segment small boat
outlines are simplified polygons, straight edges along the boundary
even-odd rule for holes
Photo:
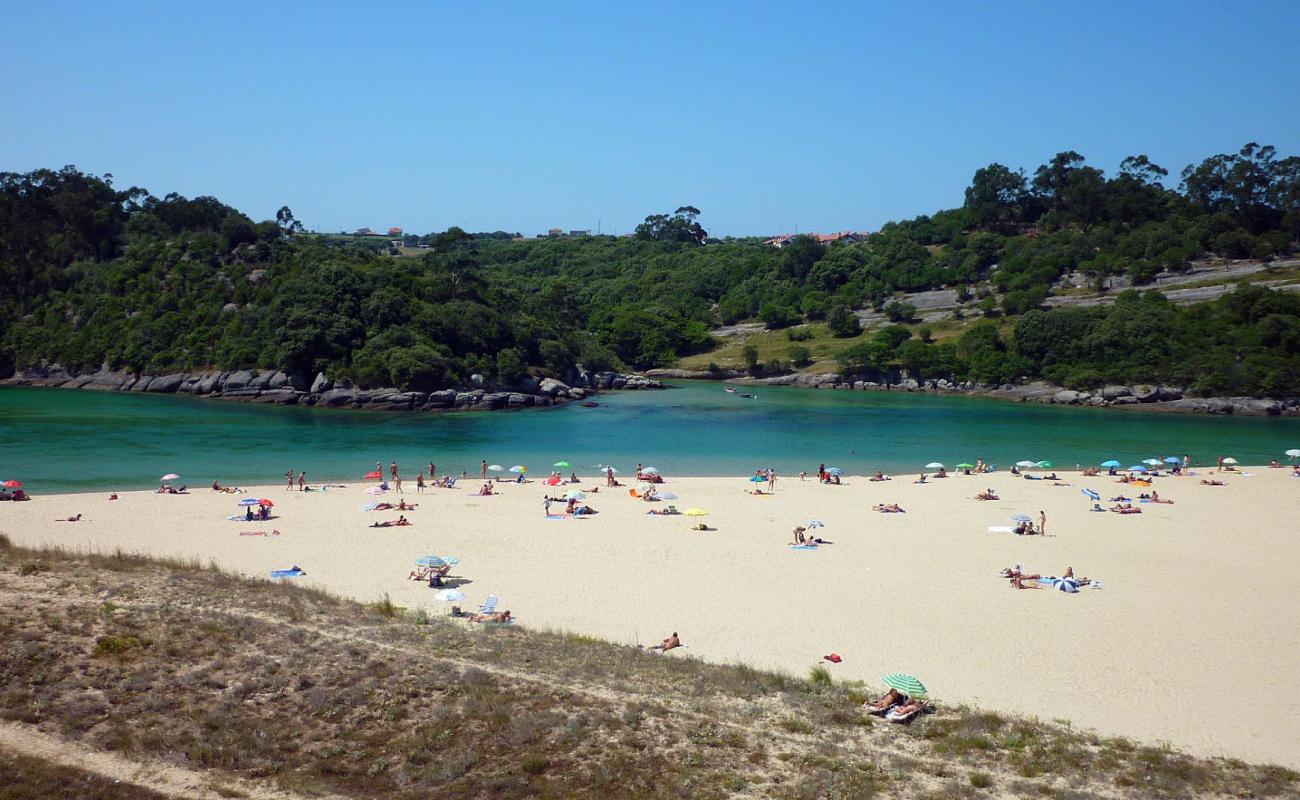
[[[741,393],[738,397],[749,399],[754,399],[755,395],[748,393]]]
[[[737,393],[738,391],[737,389],[728,387],[724,387],[723,391],[729,393]]]
[[[593,408],[598,407],[598,403],[594,402],[583,402],[580,407],[589,408]]]

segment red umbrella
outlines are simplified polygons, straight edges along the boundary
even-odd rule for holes
[[[10,479],[3,482],[3,488],[19,488],[23,486],[22,482],[15,480]]]
[[[265,507],[273,507],[274,503],[269,499],[259,499],[258,502],[259,505]]]

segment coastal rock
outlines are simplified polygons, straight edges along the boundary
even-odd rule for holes
[[[192,394],[196,393],[197,388],[202,379],[202,375],[187,375],[178,388],[178,393],[188,394]]]
[[[577,400],[584,399],[588,394],[587,390],[580,387],[573,387],[568,390],[567,394],[569,398]]]
[[[477,405],[484,396],[485,392],[481,390],[475,390],[473,391],[456,393],[454,407],[458,409],[471,408]]]
[[[319,372],[315,377],[310,387],[311,394],[321,394],[333,388],[333,382],[327,378],[323,372]]]
[[[539,392],[540,382],[535,378],[530,376],[520,379],[512,388],[516,391],[527,394],[535,394]]]
[[[1113,401],[1123,397],[1128,397],[1132,395],[1132,390],[1129,386],[1107,385],[1102,389],[1101,396],[1108,401]]]
[[[535,405],[537,399],[536,395],[513,392],[508,394],[507,401],[507,407],[512,408],[521,408]]]
[[[357,394],[355,390],[346,388],[335,388],[328,391],[321,393],[317,400],[317,405],[328,407],[340,407],[350,405],[355,401]]]
[[[267,388],[273,390],[290,389],[300,392],[306,392],[309,388],[305,377],[297,373],[286,373],[283,371],[277,371],[270,378],[267,384]]]
[[[181,386],[189,376],[181,373],[175,373],[156,378],[150,382],[147,391],[154,393],[174,393],[178,391]]]
[[[137,392],[145,392],[154,379],[154,376],[140,376],[132,386],[130,391]]]
[[[258,397],[262,394],[262,390],[247,387],[236,389],[226,389],[216,396],[222,399],[233,400],[251,400]]]
[[[1052,402],[1056,404],[1063,404],[1068,405],[1077,404],[1087,399],[1091,396],[1087,393],[1067,389],[1056,392],[1052,397]]]
[[[511,393],[505,392],[493,392],[482,395],[475,407],[481,409],[494,410],[506,407],[509,401]]]
[[[229,373],[222,384],[222,391],[225,392],[247,388],[253,380],[254,376],[252,372],[248,370],[240,370]]]
[[[615,378],[620,376],[613,372],[607,371],[595,373],[591,378],[591,383],[592,387],[602,390],[608,390],[613,388]]]
[[[1156,390],[1157,399],[1162,402],[1179,400],[1183,398],[1183,389],[1161,385]]]
[[[554,397],[561,394],[566,394],[570,391],[570,387],[563,383],[553,378],[544,378],[538,386],[538,391],[543,395],[550,397]]]
[[[1143,385],[1138,385],[1133,387],[1133,395],[1139,402],[1143,403],[1156,402],[1159,398],[1159,390],[1157,386]]]
[[[1117,406],[1128,405],[1135,405],[1139,403],[1139,400],[1134,396],[1128,395],[1118,397],[1111,401],[1110,400],[1111,405]]]
[[[303,394],[292,389],[284,388],[286,389],[274,389],[260,392],[253,398],[253,402],[262,403],[269,403],[285,405],[297,404],[300,400]]]
[[[260,390],[265,390],[269,388],[269,383],[274,374],[266,370],[257,373],[249,382],[247,388]]]
[[[203,375],[196,388],[196,393],[203,394],[210,394],[219,390],[224,384],[226,373],[222,372],[208,372]]]
[[[917,390],[920,387],[916,379],[908,378],[903,380],[899,384],[900,388],[909,392]]]
[[[426,407],[432,409],[443,409],[455,407],[457,391],[449,389],[429,393],[426,400]]]

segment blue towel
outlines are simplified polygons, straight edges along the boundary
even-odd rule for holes
[[[271,577],[281,578],[290,577],[296,577],[306,574],[302,570],[286,569],[274,570],[270,572]]]
[[[815,545],[789,545],[789,548],[793,550],[815,550],[819,548]]]

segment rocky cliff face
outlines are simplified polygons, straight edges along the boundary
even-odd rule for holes
[[[288,405],[298,404],[331,407],[405,411],[428,410],[492,410],[547,406],[584,398],[601,390],[662,389],[664,384],[641,375],[572,370],[564,382],[552,378],[528,379],[515,386],[499,386],[478,375],[472,376],[470,387],[429,392],[405,391],[394,388],[361,389],[346,381],[335,382],[321,373],[310,379],[305,375],[268,370],[211,371],[195,374],[140,375],[104,368],[92,374],[76,374],[55,363],[34,369],[19,370],[0,382],[5,384],[115,391],[185,394],[231,400]]]

